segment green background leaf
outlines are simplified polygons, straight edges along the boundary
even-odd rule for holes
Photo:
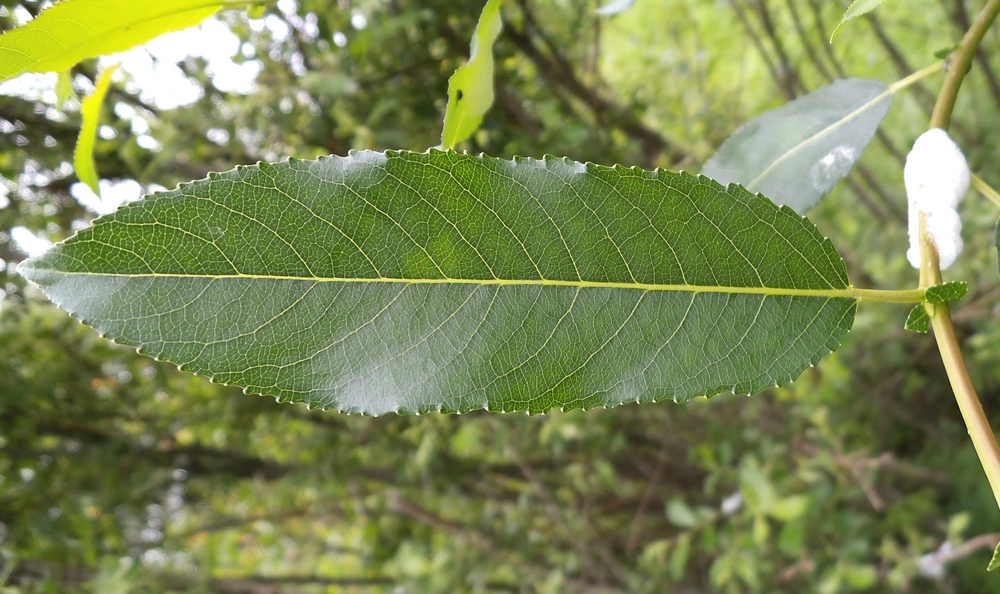
[[[830,42],[832,43],[837,34],[840,30],[847,22],[873,10],[886,1],[884,0],[854,0],[845,12],[840,22],[831,35]]]
[[[1000,543],[998,543],[995,549],[986,571],[993,571],[1000,567]]]
[[[104,70],[97,78],[94,91],[83,100],[81,106],[81,115],[82,123],[74,153],[74,168],[79,179],[90,187],[99,196],[98,176],[93,153],[100,117],[101,107],[117,66],[113,66]]]
[[[133,0],[66,0],[45,10],[35,19],[0,36],[0,81],[30,72],[65,71],[84,59],[125,50],[143,43],[164,33],[183,29],[196,25],[224,6],[238,4],[222,0],[214,2],[203,0],[172,0],[168,2],[137,2]]]
[[[454,148],[456,144],[468,138],[479,126],[483,117],[493,103],[494,97],[493,79],[494,63],[492,48],[502,28],[500,10],[501,0],[489,0],[482,12],[471,42],[470,58],[467,64],[457,69],[448,81],[448,103],[442,133],[442,147],[446,149]]]
[[[583,408],[732,392],[749,394],[790,380],[837,346],[853,322],[857,301],[849,296],[845,266],[833,246],[805,219],[735,185],[726,190],[710,179],[687,174],[590,165],[557,158],[506,160],[435,151],[374,153],[243,167],[126,206],[18,269],[58,304],[109,337],[221,382],[315,406],[365,413],[488,410],[541,412],[556,407]]]
[[[803,214],[832,189],[850,170],[874,135],[891,104],[892,94],[884,83],[875,80],[849,79],[840,80],[749,121],[733,134],[704,165],[701,173],[722,183],[737,182],[755,192],[760,192],[778,204],[787,205]]]

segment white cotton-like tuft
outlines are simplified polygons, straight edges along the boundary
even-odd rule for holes
[[[960,148],[953,142],[945,131],[939,128],[933,128],[922,134],[914,143],[913,147],[907,157],[904,169],[904,181],[909,203],[918,205],[925,212],[943,206],[955,209],[968,190],[971,176],[966,160]]]
[[[937,249],[940,269],[944,270],[952,265],[965,246],[961,236],[962,223],[957,211],[952,208],[941,208],[925,214],[925,222],[929,234]],[[916,209],[911,209],[910,222],[910,247],[907,252],[907,257],[912,266],[919,269],[920,265],[920,256],[918,232],[918,224],[915,220]]]
[[[908,223],[910,246],[907,252],[907,260],[916,268],[920,268],[919,229],[919,212],[925,214],[927,232],[938,251],[940,268],[945,269],[953,263],[964,246],[961,236],[961,221],[955,209],[968,190],[971,174],[964,156],[959,148],[942,129],[935,128],[926,132],[917,139],[907,158],[904,170],[904,182],[907,192],[909,212]]]

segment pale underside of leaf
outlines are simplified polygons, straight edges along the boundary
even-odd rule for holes
[[[733,392],[750,393],[791,380],[837,346],[853,322],[856,300],[846,295],[846,269],[832,245],[806,220],[734,185],[726,190],[708,178],[583,164],[561,159],[511,161],[434,151],[427,153],[370,153],[238,168],[122,208],[18,269],[61,306],[109,337],[222,382],[312,406],[364,413],[488,410],[541,412],[553,408],[584,408]]]
[[[35,19],[0,36],[0,81],[30,72],[65,71],[83,59],[119,52],[141,44],[164,33],[180,30],[196,25],[227,5],[248,4],[222,0],[172,0],[168,2],[138,2],[134,0],[66,0],[46,9]]]
[[[701,173],[723,183],[739,183],[752,191],[764,194],[777,204],[787,205],[800,213],[806,212],[834,187],[850,170],[874,135],[891,104],[893,92],[883,83],[875,80],[850,79],[838,81],[751,120],[733,134],[704,165]]]

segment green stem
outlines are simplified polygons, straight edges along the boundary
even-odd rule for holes
[[[847,289],[850,296],[860,300],[887,303],[919,303],[925,300],[925,288],[905,290],[886,290],[860,289],[852,286]]]
[[[971,185],[981,194],[992,202],[998,207],[1000,207],[1000,194],[979,176],[973,173],[971,176]]]
[[[934,334],[960,410],[997,502],[1000,507],[1000,447],[986,417],[967,370],[955,332],[947,303],[928,307]],[[978,15],[952,56],[951,62],[931,118],[930,127],[945,129],[949,127],[957,94],[985,32],[1000,13],[1000,0],[990,0]],[[924,288],[941,282],[941,273],[936,248],[926,232],[925,218],[922,212],[920,216],[921,256],[920,286]]]
[[[972,61],[987,30],[1000,12],[1000,0],[990,0],[975,19],[957,49],[953,52],[944,83],[938,97],[930,122],[930,128],[940,128],[945,130],[949,127],[954,106],[960,86],[971,66]]]

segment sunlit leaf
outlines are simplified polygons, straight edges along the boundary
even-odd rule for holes
[[[603,16],[612,16],[624,12],[630,8],[635,4],[635,0],[612,0],[595,10],[596,14]]]
[[[56,105],[61,106],[66,102],[73,93],[72,84],[72,73],[69,69],[58,73],[55,91],[56,93]]]
[[[854,0],[845,12],[840,22],[831,35],[830,42],[832,43],[835,37],[840,30],[847,22],[873,10],[886,1],[884,0]]]
[[[242,167],[128,205],[18,268],[60,306],[109,337],[223,383],[317,407],[364,413],[488,410],[541,412],[555,407],[584,408],[733,392],[746,394],[789,381],[838,346],[853,321],[856,305],[841,256],[807,219],[742,189],[688,174],[591,165],[556,158],[507,160],[436,151],[373,153]]]
[[[111,82],[111,78],[117,67],[113,66],[104,70],[96,79],[94,91],[82,101],[81,110],[82,123],[74,153],[74,168],[79,180],[88,185],[99,196],[98,177],[93,153],[103,101]]]
[[[993,571],[1000,567],[1000,543],[998,543],[995,549],[992,557],[987,567],[987,571]]]
[[[850,79],[837,81],[750,121],[734,133],[704,165],[701,173],[723,183],[735,182],[767,196],[776,203],[786,205],[803,214],[832,189],[850,170],[874,135],[891,104],[892,92],[885,84],[874,80]]]
[[[196,25],[225,6],[245,6],[248,2],[193,0],[172,0],[165,2],[153,2],[129,0],[65,0],[43,11],[38,17],[24,25],[0,35],[0,81],[30,72],[66,71],[83,59],[122,51],[141,44],[164,33],[183,29]]]
[[[489,0],[482,12],[471,42],[470,58],[467,64],[457,69],[449,79],[448,88],[448,104],[445,116],[442,137],[442,147],[446,149],[454,148],[456,144],[468,138],[479,126],[483,117],[493,103],[494,97],[493,79],[494,67],[492,48],[502,26],[500,11],[501,0]]]

